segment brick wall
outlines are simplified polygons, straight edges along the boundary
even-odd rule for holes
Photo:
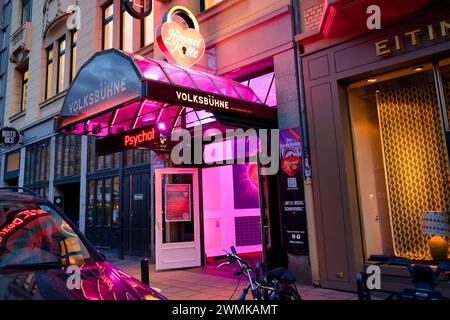
[[[305,32],[313,30],[317,28],[319,24],[322,14],[324,7],[324,0],[302,0],[303,20],[303,28],[302,32]]]

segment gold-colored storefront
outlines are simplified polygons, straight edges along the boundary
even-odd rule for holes
[[[424,232],[423,217],[427,212],[448,214],[450,210],[450,182],[449,147],[446,137],[450,131],[450,58],[420,65],[373,77],[350,84],[348,88],[358,192],[365,256],[376,254],[393,255],[417,261],[433,261],[430,251],[429,241],[432,236]],[[443,237],[448,241],[448,235]]]

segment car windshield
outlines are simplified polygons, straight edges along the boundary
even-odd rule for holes
[[[0,201],[0,268],[51,264],[64,266],[73,265],[82,265],[94,262],[94,258],[76,233],[62,217],[43,200],[26,195],[16,193],[8,201],[4,195]]]

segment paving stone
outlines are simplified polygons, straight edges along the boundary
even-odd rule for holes
[[[242,278],[238,286],[238,279],[224,272],[218,272],[213,268],[209,267],[157,272],[154,265],[150,265],[149,268],[151,286],[161,289],[163,295],[172,300],[229,300],[232,295],[232,300],[236,300],[240,295],[242,290],[247,284],[246,280]],[[306,286],[304,285],[297,285],[301,295],[304,300],[357,300],[356,294]],[[121,260],[114,258],[108,260],[127,273],[140,280],[140,259],[135,258],[131,259]],[[246,298],[251,299],[251,293]]]

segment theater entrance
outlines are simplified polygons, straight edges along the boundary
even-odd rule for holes
[[[155,218],[156,222],[155,226],[156,230],[155,244],[156,250],[156,270],[162,270],[181,268],[196,267],[201,265],[200,213],[199,194],[199,181],[197,169],[156,169],[155,174]]]
[[[162,270],[195,267],[205,265],[214,269],[217,265],[213,258],[224,254],[224,250],[229,250],[231,246],[235,247],[238,253],[255,264],[262,260],[262,230],[259,190],[258,168],[256,163],[250,163],[194,169],[156,169],[155,174],[156,244],[156,270]]]
[[[251,88],[232,80],[189,69],[183,69],[166,62],[132,55],[111,48],[96,54],[83,65],[69,88],[56,125],[58,133],[85,135],[95,137],[95,150],[97,157],[134,149],[152,150],[155,154],[164,158],[164,169],[155,169],[155,192],[150,194],[155,196],[155,213],[149,212],[147,216],[155,222],[155,239],[149,236],[146,240],[155,244],[156,265],[158,270],[193,267],[203,265],[232,245],[240,252],[261,254],[267,260],[283,251],[280,234],[278,202],[269,199],[277,199],[276,176],[262,176],[259,167],[247,160],[258,155],[258,145],[242,154],[231,148],[234,140],[227,140],[222,145],[222,152],[231,163],[242,160],[246,165],[217,166],[213,153],[207,153],[208,146],[214,145],[210,139],[204,146],[204,155],[210,154],[213,159],[197,162],[197,153],[180,167],[174,168],[171,157],[172,152],[178,144],[176,136],[181,132],[183,137],[207,139],[237,128],[255,130],[250,136],[257,137],[256,130],[277,128],[277,109],[265,104]],[[122,201],[120,205],[120,234],[127,235],[127,216],[135,218],[133,208]],[[138,222],[141,231],[148,226]],[[246,193],[245,186],[252,191],[252,196]],[[136,200],[142,199],[143,188]],[[122,184],[120,193],[127,192]],[[211,148],[219,152],[221,148]],[[126,241],[121,241],[122,249]]]

